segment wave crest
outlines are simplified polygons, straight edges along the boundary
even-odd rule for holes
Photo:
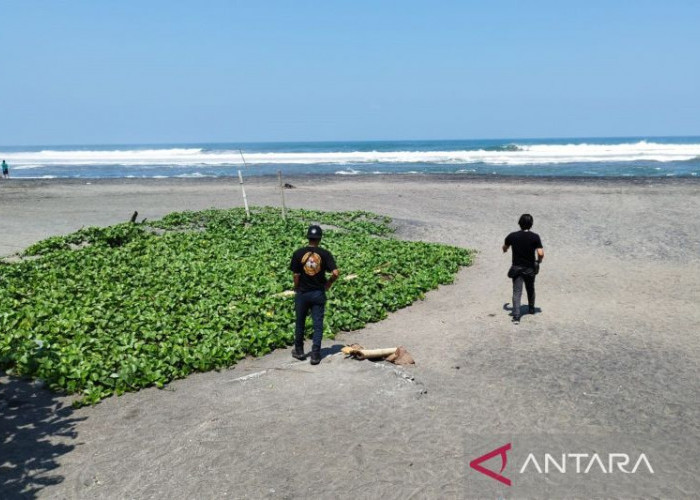
[[[700,158],[700,144],[666,144],[642,141],[633,143],[611,144],[510,144],[491,148],[464,150],[426,151],[273,152],[258,152],[244,153],[247,165],[309,165],[320,164],[347,165],[371,163],[404,164],[416,163],[441,164],[544,165],[571,163],[616,163],[640,161],[673,162],[694,160]],[[164,149],[84,150],[63,151],[52,150],[17,152],[0,152],[1,156],[16,170],[58,166],[211,166],[243,166],[239,150],[207,150],[200,148],[162,148]]]

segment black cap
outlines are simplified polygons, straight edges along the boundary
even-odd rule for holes
[[[310,239],[321,239],[322,237],[322,229],[320,226],[316,225],[311,225],[308,229],[307,234],[307,238]]]

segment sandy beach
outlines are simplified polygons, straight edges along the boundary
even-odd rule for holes
[[[96,406],[72,410],[70,400],[18,379],[2,378],[0,408],[1,444],[0,497],[83,498],[358,498],[633,497],[692,498],[700,489],[696,465],[700,457],[700,218],[700,182],[692,179],[555,179],[398,175],[302,177],[285,179],[296,187],[285,192],[288,207],[330,210],[367,210],[392,216],[398,238],[441,242],[479,250],[474,265],[459,272],[456,282],[429,293],[425,300],[390,315],[386,320],[324,342],[324,359],[318,367],[292,360],[289,349],[241,362],[230,370],[198,374],[168,385],[108,399]],[[153,220],[173,211],[242,206],[240,191],[235,179],[18,181],[0,182],[0,256],[8,256],[43,238],[87,227],[128,221],[134,211]],[[522,212],[532,212],[547,255],[537,280],[537,314],[524,316],[519,326],[510,322],[511,283],[506,274],[511,259],[499,248]],[[519,471],[528,454],[588,453],[646,455],[654,471],[634,474],[572,471],[543,474]],[[342,358],[338,347],[355,341],[369,347],[406,346],[417,362],[409,368]],[[469,468],[470,461],[507,443],[513,443],[504,474],[513,481],[509,487]],[[251,178],[245,186],[251,205],[280,205],[280,193],[273,178]]]

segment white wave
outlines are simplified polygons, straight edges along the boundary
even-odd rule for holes
[[[360,172],[356,170],[352,169],[346,169],[348,170],[344,170],[336,171],[335,174],[338,175],[358,175]]]
[[[214,177],[210,175],[206,175],[199,172],[195,172],[193,173],[186,173],[177,175],[174,177],[181,178],[195,178]],[[154,176],[157,177],[159,176]]]
[[[247,165],[280,164],[325,164],[346,165],[370,163],[490,164],[497,165],[514,165],[648,161],[665,162],[689,160],[700,157],[700,144],[665,144],[642,141],[640,142],[608,145],[602,144],[562,144],[518,145],[517,150],[394,151],[389,152],[369,151],[337,152],[284,152],[244,153]],[[47,150],[36,152],[0,152],[0,157],[6,160],[16,170],[56,166],[84,166],[107,165],[136,166],[242,166],[243,162],[238,150],[218,151],[208,151],[197,148],[172,148],[168,149],[93,151],[76,150],[72,151]]]

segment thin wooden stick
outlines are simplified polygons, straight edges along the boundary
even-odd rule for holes
[[[246,219],[250,219],[250,213],[248,205],[246,193],[244,187],[243,179],[242,174],[240,168],[238,171],[238,175],[242,193],[246,215]]]
[[[278,172],[279,187],[280,187],[282,206],[282,217],[285,221],[286,219],[286,205],[284,187],[282,180],[282,173],[280,169]]]
[[[242,193],[246,215],[246,219],[250,220],[250,213],[248,205],[247,198],[244,187],[243,179],[242,174],[240,169],[238,169],[238,175]],[[241,156],[245,168],[247,168],[247,164],[244,157],[242,150],[239,149],[239,153]]]
[[[247,164],[245,160],[244,156],[242,152],[243,151],[239,149],[239,152],[242,158],[244,164],[244,168],[245,166],[247,170]]]

